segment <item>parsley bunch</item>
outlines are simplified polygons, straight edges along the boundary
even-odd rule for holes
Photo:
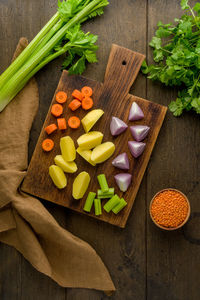
[[[149,45],[153,48],[153,58],[156,63],[157,64],[148,66],[145,61],[142,66],[142,72],[145,74],[149,74],[148,77],[153,80],[157,80],[168,86],[180,86],[177,99],[169,104],[170,111],[176,116],[180,116],[183,111],[188,111],[193,110],[198,114],[200,114],[200,3],[196,3],[192,9],[188,3],[188,0],[181,0],[181,8],[186,11],[180,19],[175,19],[176,24],[169,23],[169,24],[158,23],[156,32]]]

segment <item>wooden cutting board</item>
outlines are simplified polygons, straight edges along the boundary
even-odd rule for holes
[[[95,216],[94,209],[87,215],[120,227],[125,227],[130,212],[151,154],[168,108],[160,105],[132,95],[128,94],[131,87],[140,69],[144,55],[116,45],[112,45],[105,75],[104,84],[79,76],[69,76],[67,72],[63,71],[61,78],[56,91],[63,90],[68,94],[68,100],[64,107],[64,116],[68,120],[69,116],[76,115],[81,118],[87,113],[81,109],[73,113],[68,109],[68,104],[72,99],[71,94],[74,89],[80,89],[85,85],[93,87],[93,92],[94,108],[102,108],[105,113],[92,130],[98,130],[104,133],[103,141],[113,141],[116,147],[116,150],[113,156],[104,163],[94,167],[89,164],[77,154],[76,162],[78,166],[78,171],[74,174],[67,174],[68,184],[66,188],[62,190],[58,190],[52,182],[48,174],[48,169],[50,165],[54,163],[54,159],[55,155],[60,154],[59,143],[61,136],[70,135],[77,145],[76,140],[84,131],[82,127],[76,130],[68,129],[64,132],[59,132],[53,133],[51,137],[55,143],[54,149],[49,153],[44,153],[41,147],[42,141],[47,137],[44,128],[51,123],[55,123],[56,119],[50,113],[50,108],[45,121],[29,166],[28,171],[21,188],[24,192],[69,208],[80,213],[84,213],[83,208],[88,192],[92,191],[96,192],[99,187],[97,180],[97,175],[102,173],[106,174],[109,186],[114,187],[117,194],[124,197],[128,204],[123,211],[116,215],[112,212],[108,214],[103,209],[103,214],[98,217]],[[125,133],[113,138],[109,128],[112,115],[118,117],[130,125],[142,124],[150,126],[150,131],[148,136],[145,140],[146,144],[146,148],[142,155],[136,159],[132,157],[128,149],[127,142],[133,139],[128,128]],[[121,193],[114,181],[114,176],[122,171],[113,167],[111,163],[114,157],[123,152],[127,152],[130,162],[130,172],[133,176],[132,184],[126,193]],[[72,196],[72,183],[77,174],[83,171],[87,171],[91,177],[91,181],[85,197],[79,201],[74,200]],[[144,112],[145,119],[135,122],[129,122],[128,119],[129,110],[133,101],[137,102]],[[52,104],[56,103],[54,94]],[[103,204],[108,200],[105,200],[101,202]]]

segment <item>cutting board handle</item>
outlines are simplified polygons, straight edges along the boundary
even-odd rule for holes
[[[110,53],[105,74],[104,82],[104,86],[103,90],[110,90],[112,96],[117,92],[118,95],[123,98],[128,94],[131,86],[136,78],[141,67],[142,63],[145,58],[146,57],[142,54],[135,52],[123,47],[121,47],[113,43],[112,45]]]

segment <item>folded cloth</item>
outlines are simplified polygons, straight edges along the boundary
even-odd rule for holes
[[[0,114],[0,126],[1,130],[0,143],[0,241],[5,243],[14,247],[39,271],[50,277],[63,287],[86,288],[101,290],[108,292],[116,290],[107,270],[101,259],[90,245],[73,235],[58,225],[56,221],[52,216],[37,199],[20,192],[19,187],[26,173],[28,158],[28,146],[29,134],[33,120],[38,108],[39,97],[37,83],[33,78],[26,86],[4,110]],[[18,45],[14,58],[29,44],[25,38],[21,38]]]

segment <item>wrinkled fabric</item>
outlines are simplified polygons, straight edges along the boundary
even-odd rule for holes
[[[28,144],[30,129],[38,108],[39,97],[37,83],[33,77],[26,86],[4,110],[0,114],[0,203],[0,241],[14,247],[39,271],[50,277],[63,287],[86,288],[101,290],[108,292],[116,290],[107,270],[102,261],[93,248],[88,244],[61,227],[52,216],[37,199],[20,192],[19,187],[26,173],[28,162]],[[21,38],[14,56],[15,58],[27,45],[27,39]]]

